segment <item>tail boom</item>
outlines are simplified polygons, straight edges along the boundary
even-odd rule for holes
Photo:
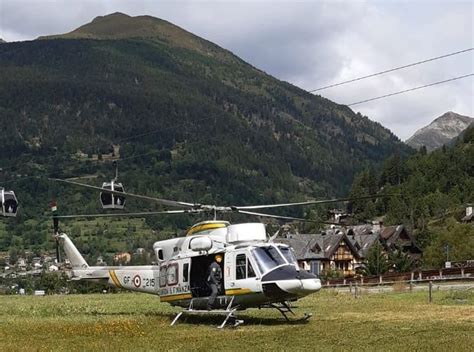
[[[135,291],[158,294],[159,282],[159,266],[89,266],[85,260],[71,240],[66,234],[62,233],[58,237],[61,242],[67,258],[70,262],[72,267],[71,274],[71,280],[106,281],[110,286]]]

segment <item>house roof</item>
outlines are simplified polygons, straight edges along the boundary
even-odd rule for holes
[[[329,259],[334,253],[339,246],[341,240],[345,240],[348,245],[357,258],[363,258],[367,257],[369,250],[376,241],[380,240],[385,247],[389,248],[401,243],[400,241],[410,241],[410,252],[421,253],[421,249],[416,244],[415,238],[403,225],[389,226],[383,227],[366,224],[362,225],[353,226],[344,233],[340,230],[331,229],[319,234],[290,234],[285,238],[278,239],[278,242],[284,243],[290,246],[294,249],[297,259],[302,260],[308,260]],[[407,238],[401,238],[402,235]]]
[[[290,234],[285,238],[278,239],[278,242],[286,244],[293,248],[295,252],[297,259],[323,259],[324,257],[323,247],[324,249],[322,237],[318,234]]]
[[[317,234],[290,234],[285,238],[278,239],[278,242],[286,244],[290,246],[294,249],[296,256],[298,260],[319,259],[329,259],[338,248],[341,241],[345,241],[348,245],[356,257],[359,257],[358,250],[348,237],[341,231],[337,232],[331,231],[326,231],[328,232]]]
[[[369,251],[371,247],[375,242],[379,240],[379,234],[377,233],[368,233],[366,234],[361,234],[352,236],[354,237],[349,236],[349,237],[353,242],[358,244],[360,248],[359,247],[358,253],[359,251],[359,256],[363,258],[367,257]]]
[[[385,244],[387,247],[391,247],[397,244],[397,242],[404,241],[408,240],[411,244],[410,246],[412,251],[421,253],[422,252],[420,248],[416,243],[414,236],[402,225],[398,225],[396,226],[389,226],[382,229],[381,234],[381,238],[385,240]],[[408,238],[406,239],[402,239],[401,236],[404,235]]]

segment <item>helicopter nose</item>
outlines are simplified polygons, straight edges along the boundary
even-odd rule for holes
[[[317,291],[321,288],[321,281],[314,275],[304,271],[297,271],[293,265],[287,265],[289,266],[280,267],[262,277],[262,282],[264,289],[268,295],[273,295],[277,292],[283,293],[285,292],[293,295],[302,297]]]
[[[298,296],[305,296],[318,291],[321,289],[321,284],[320,280],[315,278],[309,279],[300,279],[292,280],[278,281],[277,284],[281,289],[287,292],[294,294]]]
[[[322,288],[320,279],[315,278],[313,279],[303,279],[301,280],[302,284],[302,287],[301,292],[306,295],[307,294],[308,294],[319,291]]]

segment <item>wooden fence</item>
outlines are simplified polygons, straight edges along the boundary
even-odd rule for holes
[[[384,284],[388,284],[405,281],[406,282],[413,282],[434,281],[452,279],[474,279],[474,267],[461,268],[457,267],[455,268],[450,268],[427,270],[420,270],[404,273],[388,273],[377,276],[355,277],[351,278],[331,279],[325,281],[324,286],[339,286],[357,284],[363,285],[364,284],[371,285]]]

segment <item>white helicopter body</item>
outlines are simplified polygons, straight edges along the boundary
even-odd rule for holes
[[[80,280],[107,281],[110,286],[128,290],[158,295],[161,301],[177,306],[186,307],[192,306],[197,309],[205,309],[210,291],[207,286],[208,267],[217,253],[225,257],[221,264],[223,276],[223,284],[216,302],[216,308],[224,308],[230,304],[238,309],[269,306],[274,303],[282,303],[296,300],[321,289],[321,282],[316,276],[300,269],[291,248],[284,244],[268,243],[264,225],[260,223],[248,223],[232,225],[223,221],[209,221],[197,224],[190,229],[187,236],[156,242],[153,246],[156,257],[157,264],[145,266],[89,266],[66,234],[60,234],[59,239],[72,266],[72,280]]]

